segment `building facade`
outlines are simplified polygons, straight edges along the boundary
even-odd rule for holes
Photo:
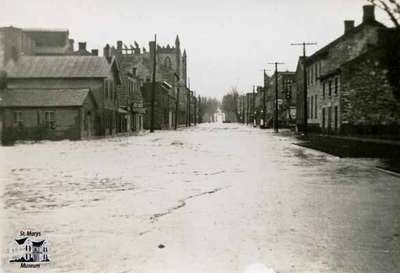
[[[375,20],[374,6],[368,5],[363,7],[363,19],[361,25],[355,26],[353,21],[345,21],[344,34],[309,57],[306,62],[308,91],[307,104],[307,118],[310,130],[327,133],[344,134],[355,134],[378,131],[372,128],[378,128],[385,131],[387,127],[396,132],[398,125],[398,111],[393,110],[398,107],[398,103],[394,96],[393,90],[397,87],[390,84],[387,75],[391,70],[385,63],[384,57],[387,51],[386,44],[387,39],[393,34],[388,28]],[[300,98],[299,104],[303,103]]]
[[[120,116],[118,104],[118,95],[115,87],[121,83],[118,65],[115,59],[107,59],[97,56],[20,56],[17,61],[10,62],[4,67],[7,74],[7,88],[10,90],[45,90],[47,97],[43,100],[48,100],[54,103],[58,108],[57,100],[50,96],[58,96],[57,90],[68,90],[71,92],[80,92],[79,90],[85,89],[89,90],[93,97],[96,108],[91,107],[85,115],[90,116],[90,120],[94,119],[90,129],[86,134],[91,134],[87,137],[96,136],[103,136],[112,135],[118,133],[120,121]],[[7,105],[2,105],[3,108],[7,108]],[[52,94],[49,90],[55,90]],[[37,107],[41,105],[34,105]]]

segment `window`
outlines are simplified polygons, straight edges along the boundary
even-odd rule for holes
[[[334,126],[335,132],[338,128],[338,108],[336,105],[334,108]]]
[[[168,55],[164,60],[164,64],[167,68],[171,68],[172,67],[172,63],[170,58]]]
[[[45,114],[45,123],[47,128],[55,129],[55,112],[53,111],[46,111]]]
[[[22,116],[22,112],[20,111],[15,111],[14,114],[14,124],[17,126],[22,126],[23,124]]]
[[[334,86],[335,90],[335,95],[339,94],[338,93],[338,79],[336,76],[335,81],[335,88]]]
[[[325,96],[325,90],[326,86],[324,81],[322,84],[323,89],[322,87],[323,91],[323,99]]]
[[[310,112],[311,118],[312,119],[313,119],[313,115],[314,103],[314,96],[311,96],[311,110],[310,108],[311,112],[310,110],[311,114]]]
[[[108,91],[109,93],[108,88],[109,88],[108,84],[108,80],[105,80],[104,85],[104,97],[107,98],[108,98]]]
[[[318,75],[318,64],[315,64],[315,83],[317,81]]]
[[[322,110],[322,127],[324,130],[325,126],[325,120],[326,110],[324,107]]]
[[[332,80],[329,80],[328,93],[329,96],[333,95],[332,94]]]
[[[112,94],[113,90],[112,87],[112,83],[109,79],[108,84],[108,93],[109,91],[108,98],[109,96],[112,100]]]
[[[317,102],[317,95],[315,95],[315,118],[317,119],[318,118],[318,114],[316,113],[318,113]]]
[[[310,116],[310,109],[309,111],[310,107],[310,102],[308,98],[307,103],[307,117],[309,120]]]

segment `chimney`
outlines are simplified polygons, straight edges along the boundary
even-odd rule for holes
[[[93,56],[98,56],[98,49],[92,49],[91,52]]]
[[[0,70],[0,90],[3,90],[7,89],[7,72],[3,70]]]
[[[155,51],[155,47],[156,49],[155,44],[155,42],[154,41],[150,41],[149,44],[149,50],[150,56],[154,56],[153,55]]]
[[[356,23],[352,20],[347,20],[343,22],[345,23],[344,24],[345,28],[344,33],[346,33],[352,29],[354,28],[355,24]]]
[[[79,51],[86,51],[86,42],[79,42],[78,46],[79,44]]]
[[[103,55],[107,60],[110,64],[111,60],[111,55],[109,43],[108,45],[107,43],[103,50]]]
[[[16,47],[14,46],[12,46],[11,51],[11,59],[15,62],[17,62],[19,57],[19,53]]]
[[[69,45],[69,49],[72,53],[74,50],[74,39],[69,39],[68,41]]]
[[[371,22],[375,21],[375,6],[371,5],[364,5],[363,8],[363,23],[367,22]]]
[[[117,41],[117,49],[118,51],[122,51],[122,47],[123,45],[122,41]]]

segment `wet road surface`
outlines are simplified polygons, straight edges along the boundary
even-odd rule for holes
[[[73,142],[67,141],[17,145],[13,147],[0,147],[1,170],[0,183],[1,204],[0,219],[1,267],[4,272],[20,272],[20,265],[8,263],[8,244],[23,230],[39,231],[48,242],[50,263],[41,265],[40,272],[247,272],[355,272],[359,273],[400,272],[400,178],[375,169],[380,160],[362,159],[343,159],[295,145],[296,139],[288,135],[276,135],[271,132],[235,124],[205,124],[196,128],[158,132],[144,136]]]

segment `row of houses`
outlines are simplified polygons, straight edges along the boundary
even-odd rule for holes
[[[179,37],[176,37],[175,46],[162,47],[150,41],[148,50],[139,48],[138,44],[127,46],[121,41],[117,41],[116,46],[105,45],[102,57],[97,49],[88,51],[85,43],[81,42],[75,51],[74,40],[69,38],[69,30],[35,29],[23,29],[10,26],[0,28],[0,135],[3,143],[8,143],[16,140],[65,139],[75,140],[124,134],[134,134],[150,128],[151,85],[151,78],[153,71],[153,59],[156,58],[155,129],[171,129],[176,120],[180,126],[194,121],[196,113],[188,109],[195,109],[196,99],[194,92],[187,87],[187,60],[186,51],[181,52]],[[178,108],[176,101],[180,96]]]
[[[390,136],[398,136],[400,132],[400,64],[399,60],[400,50],[398,46],[400,39],[399,30],[387,27],[375,19],[375,10],[373,5],[365,5],[363,9],[363,18],[361,23],[356,26],[354,21],[345,20],[343,34],[308,57],[299,57],[296,71],[288,71],[278,72],[268,76],[264,71],[264,86],[255,87],[253,91],[239,97],[237,108],[243,122],[265,127],[273,127],[275,111],[275,103],[277,103],[279,127],[294,127],[299,131],[303,130],[305,113],[307,117],[308,131],[332,134],[355,135],[368,135],[384,134]],[[307,84],[307,99],[304,101],[304,80]],[[306,79],[304,79],[304,69],[306,69]],[[276,97],[276,83],[278,92]]]

